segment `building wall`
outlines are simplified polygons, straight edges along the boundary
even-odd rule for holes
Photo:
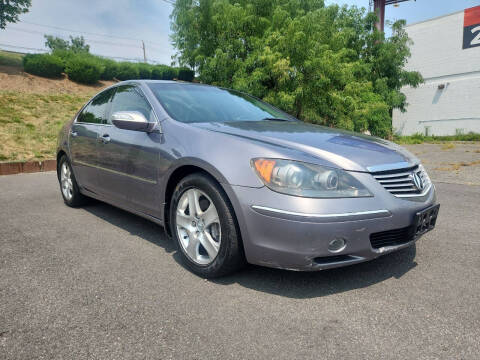
[[[401,90],[406,94],[408,106],[405,113],[395,110],[393,116],[393,127],[395,132],[404,135],[410,135],[416,133],[427,133],[437,135],[450,135],[459,132],[467,133],[471,131],[480,133],[480,47],[462,49],[463,41],[463,27],[464,15],[463,11],[443,17],[407,26],[406,30],[414,43],[411,47],[412,56],[406,66],[408,70],[420,71],[426,82],[417,88],[406,87]]]

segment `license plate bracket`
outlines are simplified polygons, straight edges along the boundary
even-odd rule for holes
[[[415,230],[415,238],[417,238],[425,233],[434,229],[439,212],[440,204],[438,204],[423,210],[416,213],[414,222]]]

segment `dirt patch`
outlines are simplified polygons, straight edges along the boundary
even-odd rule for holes
[[[455,144],[453,143],[446,143],[441,146],[442,151],[443,150],[450,150],[455,148]]]
[[[6,66],[0,66],[0,91],[16,91],[26,93],[51,94],[73,94],[77,95],[90,94],[94,93],[114,83],[113,81],[101,81],[97,84],[88,86],[69,81],[65,76],[59,79],[48,79],[26,73],[22,71],[20,67]]]

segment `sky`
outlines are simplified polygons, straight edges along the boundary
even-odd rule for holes
[[[142,39],[145,43],[147,61],[170,64],[175,51],[169,41],[170,27],[169,16],[173,7],[169,0],[33,0],[29,13],[20,16],[21,21],[15,24],[8,24],[6,30],[0,30],[0,49],[28,52],[39,52],[34,49],[45,49],[43,35],[48,34],[68,39],[69,35],[83,35],[90,47],[92,53],[104,56],[136,60],[143,59]],[[419,0],[401,3],[399,7],[388,6],[386,10],[386,20],[406,19],[408,24],[421,21],[480,5],[480,0]],[[326,4],[354,5],[367,8],[370,0],[325,0]]]
[[[412,0],[407,2],[399,3],[397,8],[392,5],[386,6],[386,20],[394,21],[396,20],[403,19],[407,20],[407,24],[415,23],[459,11],[472,7],[480,5],[480,0]],[[369,4],[369,0],[327,0],[324,2],[328,5],[335,3],[342,5],[355,5],[359,7],[363,7],[368,8]]]

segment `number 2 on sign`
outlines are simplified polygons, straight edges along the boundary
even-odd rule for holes
[[[478,33],[474,38],[471,43],[471,45],[480,45],[480,26],[474,27],[471,31],[474,35],[477,31]]]

